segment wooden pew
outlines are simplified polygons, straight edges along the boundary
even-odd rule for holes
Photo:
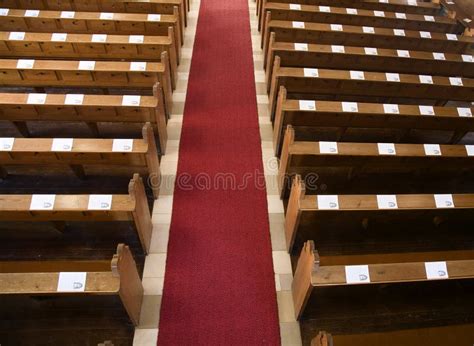
[[[117,175],[139,173],[151,180],[159,183],[152,186],[155,199],[158,198],[159,191],[160,171],[159,160],[154,136],[151,124],[147,123],[143,126],[142,133],[143,139],[93,139],[73,138],[69,139],[37,138],[18,138],[0,139],[3,145],[0,155],[0,174],[3,179],[7,178],[8,174],[31,174],[35,175],[61,172],[65,169],[70,170],[81,179],[89,175]]]
[[[319,141],[307,141],[295,140],[295,130],[288,124],[285,135],[279,167],[278,180],[281,198],[287,198],[292,177],[298,174],[305,181],[312,175],[324,181],[326,186],[330,184],[339,186],[335,190],[347,190],[346,182],[358,186],[362,185],[363,190],[368,189],[358,175],[367,174],[371,176],[369,189],[383,192],[381,185],[386,185],[386,179],[391,180],[389,190],[393,191],[401,186],[410,189],[410,180],[407,175],[415,179],[414,173],[418,173],[417,178],[427,182],[430,176],[436,177],[435,185],[439,185],[439,175],[443,176],[444,184],[449,184],[450,180],[462,173],[474,171],[474,145],[439,145],[380,143],[325,142]],[[440,155],[434,156],[432,150],[438,150]],[[329,183],[330,178],[334,180],[338,178],[337,183]],[[402,175],[396,180],[397,174]],[[319,187],[314,185],[313,189]],[[422,188],[418,184],[418,189]],[[310,188],[307,184],[306,189]]]
[[[51,222],[55,223],[74,222],[116,222],[120,221],[129,222],[133,224],[140,240],[144,253],[148,253],[150,246],[152,227],[151,217],[143,182],[138,174],[134,174],[128,186],[128,195],[15,195],[0,195],[0,222]]]
[[[406,50],[413,50],[465,54],[472,54],[472,50],[474,39],[472,36],[464,35],[446,34],[434,32],[429,34],[431,39],[423,31],[418,31],[372,27],[354,26],[338,24],[334,24],[303,22],[280,21],[271,19],[271,14],[267,12],[264,37],[262,46],[265,57],[268,52],[270,33],[275,32],[277,42],[288,42],[324,44],[356,46]]]
[[[46,296],[53,297],[72,296],[81,297],[85,303],[89,297],[97,295],[104,296],[116,296],[121,307],[135,326],[139,324],[143,294],[143,289],[134,258],[128,246],[119,243],[116,253],[111,260],[71,261],[66,260],[44,261],[18,261],[0,262],[0,298],[4,303],[7,298],[13,299],[19,296]],[[50,328],[51,336],[54,336],[54,323]],[[100,304],[96,306],[99,315],[101,310]],[[57,317],[53,313],[51,317],[53,321]],[[69,319],[74,320],[74,316],[68,315]],[[69,279],[72,273],[78,273]],[[58,310],[58,315],[64,315]],[[27,321],[28,313],[24,317]]]
[[[341,69],[358,69],[362,70],[384,72],[433,74],[433,75],[474,77],[474,57],[469,54],[462,54],[420,51],[404,51],[399,53],[396,49],[390,49],[367,47],[309,44],[304,45],[287,42],[275,42],[275,33],[271,33],[268,54],[264,61],[264,66],[266,73],[267,88],[269,89],[273,67],[273,62],[276,56],[280,56],[281,66],[290,67],[309,67],[316,66],[320,68]]]
[[[286,89],[281,86],[276,107],[273,139],[276,157],[280,155],[285,130],[288,125],[292,125],[301,139],[315,138],[314,131],[321,128],[325,133],[324,140],[343,141],[350,129],[392,129],[396,131],[393,141],[398,142],[408,135],[411,130],[432,130],[443,131],[450,135],[449,143],[456,143],[460,140],[469,132],[474,130],[474,121],[472,117],[474,113],[474,107],[444,107],[417,105],[399,105],[399,114],[392,114],[386,113],[383,104],[367,103],[347,103],[331,101],[310,101],[298,99],[288,99]]]
[[[444,222],[473,222],[472,211],[474,207],[474,194],[408,194],[386,195],[306,195],[305,185],[300,176],[296,175],[293,180],[286,213],[285,230],[287,246],[290,253],[294,251],[295,240],[298,239],[297,247],[302,242],[333,230],[352,232],[358,232],[369,228],[376,229],[383,226],[385,230],[395,226],[399,229],[404,226],[409,228],[410,222],[421,229],[432,229]],[[387,196],[386,201],[380,196]]]
[[[132,35],[167,36],[169,27],[173,27],[176,46],[176,53],[179,61],[180,51],[179,47],[183,44],[183,34],[180,26],[178,8],[175,6],[173,15],[158,15],[158,17],[150,16],[144,13],[120,13],[76,12],[68,14],[61,11],[7,9],[7,12],[0,22],[0,30],[4,31],[35,32],[51,33],[58,32],[84,34],[94,33],[99,34]]]
[[[442,105],[449,101],[460,101],[471,102],[474,98],[474,80],[466,78],[405,74],[398,74],[396,82],[389,79],[393,78],[385,73],[376,72],[339,70],[294,68],[280,67],[280,60],[277,56],[274,63],[269,98],[272,121],[274,117],[278,93],[281,86],[285,87],[289,95],[310,99],[325,97],[331,100],[347,100],[366,101],[382,100],[388,103],[402,102],[406,99],[415,100],[429,100],[435,104]],[[387,107],[387,113],[397,113],[400,111]]]
[[[170,115],[172,104],[172,85],[167,52],[162,52],[160,62],[136,62],[114,61],[94,61],[48,60],[22,59],[0,59],[0,86],[15,87],[19,86],[40,88],[53,87],[102,88],[109,90],[115,88],[127,89],[132,88],[150,91],[155,83],[159,82],[163,89],[166,115]]]
[[[169,27],[167,36],[120,35],[84,34],[67,34],[19,32],[0,32],[0,56],[17,58],[22,57],[30,59],[35,58],[43,58],[52,56],[56,58],[89,59],[100,59],[104,60],[115,59],[138,61],[159,61],[163,52],[167,52],[170,64],[170,72],[174,89],[177,78],[177,60],[173,28]]]
[[[166,118],[162,90],[157,83],[154,87],[154,96],[118,95],[40,94],[6,93],[0,93],[0,115],[2,120],[11,121],[23,136],[28,137],[30,133],[26,122],[33,121],[64,122],[85,122],[95,137],[100,136],[98,123],[103,122],[126,123],[151,123],[154,131],[158,135],[160,153],[164,154],[166,150],[167,133],[166,126]]]

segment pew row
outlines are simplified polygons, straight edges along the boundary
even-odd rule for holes
[[[438,105],[443,105],[450,101],[458,101],[471,102],[474,98],[474,80],[466,78],[408,74],[395,74],[376,72],[321,69],[280,67],[280,58],[276,57],[274,63],[269,98],[272,121],[274,118],[278,94],[281,86],[285,87],[289,96],[310,99],[325,97],[330,100],[340,100],[370,102],[402,102],[408,100],[417,102],[427,100],[431,103]],[[397,104],[392,107],[387,105],[386,112],[398,114],[399,110]]]
[[[386,49],[380,48],[314,44],[297,44],[286,42],[275,42],[275,33],[271,33],[268,55],[264,61],[266,73],[267,88],[269,88],[272,74],[274,60],[276,56],[280,57],[281,66],[290,67],[309,67],[316,66],[320,68],[341,69],[356,69],[379,72],[383,72],[410,73],[414,72],[434,75],[474,77],[474,57],[469,54],[461,54],[419,51],[398,51],[394,49]]]
[[[135,173],[128,186],[128,195],[21,195],[0,195],[0,221],[5,222],[51,222],[60,226],[67,222],[116,222],[120,221],[132,223],[139,237],[144,253],[148,253],[150,246],[152,227],[151,216],[142,178]]]
[[[337,179],[337,183],[333,183],[329,185],[337,185],[339,189],[348,189],[347,184],[358,186],[367,193],[364,182],[357,178],[362,175],[372,176],[369,187],[371,192],[374,188],[381,193],[382,189],[381,184],[386,185],[387,178],[391,181],[389,189],[410,188],[410,180],[407,176],[421,178],[426,184],[431,176],[436,178],[435,186],[439,185],[439,176],[442,176],[445,184],[462,173],[474,172],[474,145],[405,144],[385,143],[361,143],[314,141],[295,141],[295,130],[289,125],[286,130],[278,174],[278,182],[281,198],[287,198],[292,177],[298,174],[305,182],[308,175],[317,174],[319,178],[329,184],[329,179]],[[380,184],[376,181],[378,177]],[[397,179],[397,174],[401,176]]]
[[[13,122],[17,129],[25,138],[31,135],[27,123],[32,121],[49,122],[85,122],[94,136],[99,138],[100,134],[98,123],[106,122],[121,123],[143,123],[150,122],[158,139],[160,153],[164,154],[166,150],[167,133],[166,126],[166,115],[164,109],[164,102],[162,89],[158,83],[153,88],[154,96],[120,95],[47,94],[0,93],[0,120]]]
[[[382,129],[393,130],[394,134],[390,136],[390,140],[396,142],[402,141],[414,130],[428,131],[432,130],[441,131],[449,135],[448,143],[457,143],[468,133],[474,130],[474,122],[472,116],[474,112],[474,107],[442,107],[426,105],[408,105],[398,104],[399,114],[386,112],[383,104],[354,102],[317,101],[297,99],[288,99],[286,88],[280,87],[276,108],[276,112],[274,121],[273,138],[276,156],[280,156],[286,125],[292,125],[295,129],[297,138],[304,140],[316,138],[317,131],[324,132],[323,140],[336,141],[341,141],[352,135],[351,140],[364,141],[365,135],[358,135],[355,131],[377,131],[377,138]]]
[[[91,175],[127,175],[131,173],[138,173],[157,183],[152,186],[155,200],[159,195],[160,168],[157,150],[153,131],[150,123],[146,123],[142,130],[143,139],[105,139],[61,138],[0,138],[0,175],[3,180],[10,174],[32,174],[55,173],[70,170],[81,179]]]
[[[171,113],[172,101],[172,85],[167,52],[162,52],[160,62],[91,61],[47,60],[23,59],[0,59],[0,85],[8,87],[32,87],[36,88],[57,87],[96,88],[103,88],[109,90],[115,88],[128,89],[132,88],[150,91],[157,81],[162,86],[166,105],[165,110],[167,115]]]
[[[93,34],[40,33],[26,32],[0,32],[0,56],[16,58],[42,58],[53,56],[58,59],[62,58],[81,59],[120,59],[136,61],[160,61],[162,51],[168,53],[173,89],[176,85],[178,61],[176,51],[173,27],[168,27],[168,36],[119,35]]]

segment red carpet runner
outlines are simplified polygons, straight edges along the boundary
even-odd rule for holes
[[[158,345],[280,345],[274,277],[272,263],[266,196],[264,188],[253,66],[249,16],[247,0],[202,0],[193,53],[185,110],[178,168],[178,180],[175,191],[159,329]]]

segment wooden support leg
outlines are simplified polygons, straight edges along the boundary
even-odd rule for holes
[[[86,175],[84,169],[82,165],[69,165],[69,166],[76,176],[80,179],[85,179],[86,177]]]
[[[8,174],[7,170],[2,166],[0,166],[0,179],[6,179],[8,175]]]
[[[455,144],[462,140],[462,139],[468,132],[469,131],[461,130],[456,130],[453,134],[450,140],[451,145],[452,144]]]
[[[99,129],[98,128],[97,123],[95,123],[87,122],[86,124],[90,130],[94,138],[95,137],[100,137]]]
[[[19,133],[24,137],[30,137],[30,133],[27,126],[26,122],[20,121],[14,121],[13,124],[16,128]]]
[[[345,135],[347,131],[347,127],[343,127],[337,130],[336,138],[336,141],[341,141]]]
[[[66,228],[66,222],[62,221],[53,221],[52,224],[55,230],[56,230],[60,233],[64,233],[64,232]]]

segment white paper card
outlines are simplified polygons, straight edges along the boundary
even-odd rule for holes
[[[337,142],[333,142],[321,141],[319,143],[319,149],[320,153],[325,154],[337,154],[338,152],[338,147]]]
[[[112,205],[112,195],[90,195],[89,197],[88,206],[88,210],[110,210]]]
[[[474,156],[474,145],[465,145],[466,152],[468,156]],[[0,142],[1,144],[1,139]]]
[[[338,196],[336,195],[318,195],[317,198],[317,205],[318,209],[323,210],[328,210],[332,209],[336,210],[339,209]]]
[[[327,12],[327,13],[331,12],[331,10],[329,6],[319,6],[319,11],[322,12]]]
[[[376,48],[366,47],[364,49],[366,55],[378,55],[378,52]]]
[[[124,95],[122,99],[122,106],[139,106],[140,104],[140,98],[142,98],[138,95]]]
[[[424,144],[424,149],[426,157],[427,156],[440,156],[442,155],[440,145],[438,144]]]
[[[0,16],[7,16],[9,12],[9,9],[5,8],[0,8]]]
[[[436,207],[437,208],[454,208],[455,206],[453,200],[453,198],[451,194],[435,194],[434,196]]]
[[[26,10],[24,14],[24,17],[38,17],[40,12],[39,10]]]
[[[47,94],[41,93],[29,93],[28,96],[27,103],[30,104],[44,104],[46,101]]]
[[[392,82],[400,82],[400,77],[398,73],[386,73],[386,80]]]
[[[315,101],[311,100],[299,100],[299,109],[302,110],[307,110],[312,111],[316,110],[316,105]]]
[[[399,114],[399,108],[397,104],[383,104],[384,112],[384,113],[393,114]]]
[[[54,42],[63,42],[67,40],[67,33],[53,33],[51,36],[51,41]]]
[[[0,137],[0,151],[10,151],[13,149],[14,141],[16,139],[9,137]]]
[[[345,53],[345,47],[340,45],[332,45],[331,48],[332,52],[335,53]]]
[[[396,155],[396,151],[395,144],[393,143],[377,143],[379,156],[380,155]]]
[[[292,10],[301,10],[301,5],[299,4],[289,4],[289,8]]]
[[[144,36],[142,35],[130,35],[129,38],[129,43],[143,43],[144,41]]]
[[[54,138],[52,143],[51,150],[52,151],[57,151],[61,152],[65,151],[67,152],[72,150],[73,146],[73,139],[71,138]]]
[[[415,0],[408,0],[407,3],[412,6],[416,6],[417,5],[417,1]]]
[[[298,51],[308,51],[308,44],[304,43],[294,43],[294,49]]]
[[[292,27],[295,28],[305,28],[305,23],[300,21],[293,21],[292,23]]]
[[[401,19],[406,19],[406,14],[404,13],[397,13],[399,12],[395,13],[396,17],[396,18]]]
[[[319,77],[319,74],[318,69],[312,68],[304,68],[304,76],[307,77]]]
[[[431,33],[429,32],[423,31],[418,32],[420,33],[420,37],[423,38],[431,38]]]
[[[472,113],[471,108],[468,108],[458,107],[457,110],[459,116],[462,117],[472,117]]]
[[[377,199],[378,209],[398,209],[398,207],[396,195],[377,195]]]
[[[431,22],[435,21],[435,18],[434,17],[429,15],[425,15],[424,17],[425,21],[431,21]]]
[[[397,36],[405,36],[405,31],[402,29],[393,29],[394,35]]]
[[[448,279],[449,277],[446,262],[444,261],[439,261],[435,262],[425,262],[425,266],[426,276],[428,280],[439,279]]]
[[[55,200],[56,195],[52,194],[40,194],[38,195],[34,194],[31,199],[30,208],[28,209],[33,210],[53,210],[54,206]]]
[[[342,108],[344,112],[358,112],[358,104],[355,102],[342,102]]]
[[[67,94],[65,98],[65,102],[63,102],[67,105],[82,105],[83,103],[84,98],[84,94]]]
[[[145,62],[131,62],[130,65],[130,70],[133,71],[145,71],[146,69],[147,63]]]
[[[432,76],[428,75],[419,75],[419,79],[420,83],[425,84],[433,84],[433,81]]]
[[[114,139],[113,142],[112,151],[115,152],[131,152],[133,149],[133,139]]]
[[[379,0],[379,3],[388,3],[388,0]]]
[[[474,62],[474,57],[471,55],[464,55],[463,53],[462,58],[462,60],[465,62]]]
[[[355,15],[359,14],[358,13],[357,9],[351,8],[346,8],[347,15],[348,14]]]
[[[105,12],[101,12],[103,13],[100,13],[100,19],[103,20],[112,20],[114,17],[114,13]]]
[[[159,14],[148,14],[147,19],[149,21],[161,21],[161,15]]]
[[[446,34],[447,39],[450,40],[456,41],[458,40],[457,35],[448,33],[449,34]]]
[[[25,36],[25,32],[11,32],[9,35],[9,40],[24,40]]]
[[[85,291],[87,272],[60,272],[59,274],[57,290],[59,292],[83,292]]]
[[[94,70],[95,68],[95,61],[80,61],[78,67],[79,70]]]
[[[349,266],[345,266],[346,283],[350,284],[370,283],[370,278],[369,269],[368,265],[353,265]]]
[[[102,43],[107,41],[107,35],[105,34],[93,34],[91,40],[91,42]]]
[[[363,71],[355,71],[351,70],[350,73],[350,78],[352,79],[361,80],[365,80],[365,76]]]
[[[73,11],[61,11],[60,18],[67,19],[71,19],[75,17],[75,12]]]
[[[434,107],[433,106],[429,106],[421,105],[419,107],[420,114],[423,115],[435,115]]]
[[[380,17],[385,17],[385,15],[384,11],[379,11],[375,10],[374,13],[375,16]]]
[[[331,31],[343,31],[343,26],[340,24],[332,24],[330,25]]]
[[[22,69],[30,69],[34,67],[35,60],[33,59],[19,59],[17,63],[17,68]]]
[[[453,86],[463,86],[463,83],[462,78],[454,77],[449,77],[450,84]]]
[[[408,50],[397,50],[397,55],[400,57],[409,58],[410,56],[410,54]]]
[[[375,31],[374,27],[363,26],[363,32],[366,33],[374,34],[375,32]]]
[[[446,60],[444,53],[434,52],[433,53],[433,58],[436,60]]]

